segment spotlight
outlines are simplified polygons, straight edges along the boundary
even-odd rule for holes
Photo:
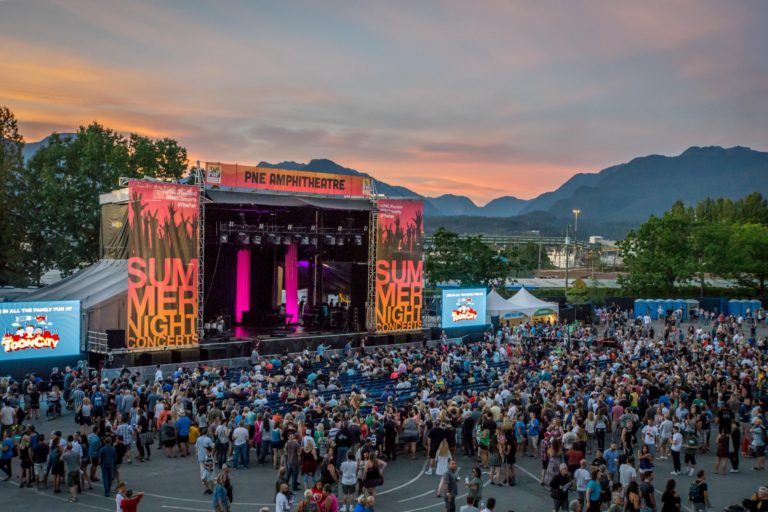
[[[220,242],[220,243],[224,244],[228,242],[228,234],[224,233],[221,233],[219,238]]]
[[[233,227],[235,224],[235,222],[230,220],[228,223],[229,228],[230,227]]]
[[[316,232],[316,225],[311,225],[310,227],[310,231],[314,232],[315,230]]]
[[[337,240],[337,245],[339,246],[343,246],[344,244],[344,238],[343,236],[339,236]]]
[[[338,226],[337,229],[338,232],[342,232],[343,228],[342,226]]]
[[[332,246],[336,244],[336,240],[335,237],[327,235],[325,237],[325,244],[328,245]]]
[[[288,224],[287,226],[287,230],[290,231],[293,229],[293,225],[292,224]]]
[[[318,244],[318,237],[316,236],[314,236],[310,238],[310,241],[311,245],[317,246]]]
[[[248,234],[241,232],[239,233],[238,234],[238,239],[240,243],[246,245],[250,243],[250,239]]]
[[[285,245],[290,245],[291,243],[291,237],[289,236],[284,236],[282,240],[282,243]]]
[[[258,229],[262,230],[264,229],[264,225],[265,224],[261,223],[258,225]]]
[[[280,242],[277,236],[273,234],[269,234],[268,237],[270,245],[271,244],[277,244]]]
[[[303,237],[301,237],[301,245],[309,245],[309,237],[305,236]]]
[[[260,236],[255,236],[255,235],[251,237],[251,240],[252,244],[257,245],[261,245],[262,243],[262,237]]]
[[[355,245],[357,246],[361,246],[362,244],[362,236],[360,235],[355,235],[354,240],[355,238]]]

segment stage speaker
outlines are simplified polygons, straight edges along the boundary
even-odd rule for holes
[[[407,342],[407,335],[404,333],[400,334],[395,334],[391,335],[391,344],[402,344]]]
[[[106,330],[107,338],[107,345],[109,349],[118,349],[125,348],[125,330],[120,329],[118,330]]]
[[[152,354],[147,352],[145,352],[138,355],[138,359],[136,360],[136,364],[139,366],[150,366],[152,363]]]
[[[178,350],[171,350],[171,362],[175,364],[179,364],[191,362],[196,361],[199,356],[199,349],[180,349]]]

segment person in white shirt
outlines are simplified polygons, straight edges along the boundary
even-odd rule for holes
[[[625,463],[621,464],[619,468],[619,480],[623,488],[626,488],[631,481],[636,481],[637,477],[637,473],[634,467],[634,456],[629,456]]]
[[[648,446],[649,450],[652,455],[655,454],[656,438],[658,435],[658,428],[654,424],[652,419],[648,419],[646,426],[644,426],[642,430],[643,438],[643,443]]]
[[[289,487],[287,483],[282,483],[280,487],[280,492],[276,496],[275,508],[275,512],[291,512],[292,505],[288,497],[289,493]]]
[[[355,505],[357,478],[357,467],[358,465],[355,459],[355,455],[350,450],[347,455],[347,460],[342,463],[340,467],[341,475],[341,488],[343,495],[342,502],[340,510],[343,512],[347,509],[351,512]]]
[[[160,365],[157,365],[157,369],[155,373],[155,377],[154,379],[155,383],[159,383],[163,381],[163,373]]]
[[[576,484],[576,488],[580,505],[580,509],[583,510],[585,505],[586,497],[587,485],[591,477],[589,470],[587,468],[587,461],[583,458],[580,462],[580,466],[574,473],[574,480]]]
[[[671,444],[670,451],[672,456],[673,462],[673,471],[670,473],[673,475],[678,475],[681,473],[681,469],[680,456],[683,444],[683,436],[678,426],[674,426],[673,431]]]

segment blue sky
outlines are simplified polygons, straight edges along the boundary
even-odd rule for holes
[[[691,145],[743,145],[768,150],[768,1],[643,1],[416,2],[380,1],[149,1],[0,0],[0,102],[15,111],[27,140],[38,140],[52,131],[69,131],[95,120],[119,131],[174,137],[187,147],[192,158],[244,163],[327,158],[428,195],[455,193],[468,195],[480,204],[501,194],[529,198],[558,186],[576,172],[590,172],[649,153],[678,154]]]

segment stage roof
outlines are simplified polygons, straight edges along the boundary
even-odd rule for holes
[[[56,283],[41,288],[23,296],[23,301],[41,301],[80,300],[82,309],[87,310],[127,292],[128,283],[127,260],[102,260]]]
[[[206,190],[206,194],[214,203],[291,207],[310,207],[333,210],[368,211],[372,210],[372,204],[369,200],[313,197],[290,195],[268,194],[262,194],[250,192],[215,190]]]

